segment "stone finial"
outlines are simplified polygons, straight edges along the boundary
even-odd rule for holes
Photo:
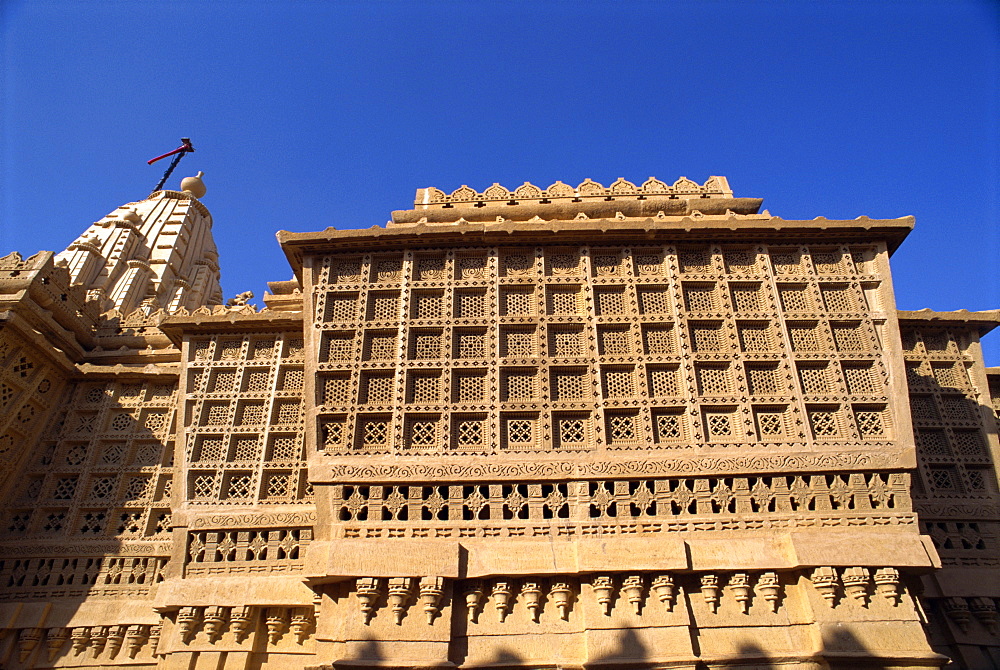
[[[196,176],[184,178],[181,182],[181,190],[190,194],[196,198],[202,198],[205,194],[207,190],[202,180],[203,172],[199,171]]]

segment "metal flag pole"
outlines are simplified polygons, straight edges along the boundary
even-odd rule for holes
[[[195,150],[191,143],[190,138],[181,138],[182,145],[174,150],[152,159],[146,162],[150,165],[157,161],[170,156],[175,156],[174,158],[158,183],[154,188],[152,192],[160,191],[163,186],[183,157],[187,153],[194,152]]]

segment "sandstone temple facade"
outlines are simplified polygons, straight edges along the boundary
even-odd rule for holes
[[[725,177],[693,181],[533,186],[418,190],[413,209],[394,212],[386,227],[277,234],[294,278],[270,283],[260,311],[242,299],[223,306],[218,257],[200,178],[119,208],[93,225],[64,251],[0,257],[0,667],[177,669],[360,668],[838,668],[997,667],[1000,662],[1000,505],[997,476],[1000,370],[985,368],[978,339],[1000,322],[1000,312],[898,311],[888,261],[914,225],[913,218],[788,221],[760,211],[761,199],[734,197]]]

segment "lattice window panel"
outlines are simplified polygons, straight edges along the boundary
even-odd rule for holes
[[[637,415],[633,414],[612,414],[606,416],[607,438],[610,443],[622,443],[637,442],[640,438],[641,433]]]
[[[948,441],[944,430],[920,430],[918,433],[918,442],[921,454],[927,456],[950,456],[951,452],[948,445]]]
[[[417,267],[416,276],[419,281],[439,281],[447,278],[446,263],[445,259],[441,258],[425,258],[417,260]]]
[[[444,296],[440,293],[428,294],[415,293],[412,297],[413,306],[412,309],[413,317],[420,319],[439,319],[443,317]]]
[[[622,328],[615,328],[613,329],[605,329],[600,331],[600,340],[601,354],[607,356],[626,356],[632,354],[631,337],[628,329]]]
[[[590,385],[587,372],[582,370],[553,370],[552,375],[552,394],[553,400],[575,400],[590,397]]]
[[[775,251],[770,254],[771,260],[775,275],[797,275],[802,274],[801,257],[799,251]]]
[[[415,374],[410,376],[409,401],[415,403],[439,403],[442,399],[441,376],[436,374],[432,375],[426,374]]]
[[[651,326],[645,328],[644,335],[645,353],[649,355],[667,355],[675,353],[673,330],[670,326]]]
[[[130,431],[135,424],[134,416],[128,413],[122,412],[113,414],[108,427],[113,432],[123,432]]]
[[[82,444],[72,446],[67,452],[65,459],[67,464],[73,466],[81,465],[86,459],[88,451],[88,445]]]
[[[644,287],[638,289],[639,306],[641,314],[667,314],[671,313],[671,303],[669,289],[665,287]]]
[[[916,362],[912,363],[908,362],[906,365],[906,383],[912,386],[918,386],[925,383],[927,381],[927,377],[921,369],[922,363]]]
[[[356,294],[328,294],[324,317],[324,321],[329,322],[349,322],[354,320],[357,316],[358,303]]]
[[[267,409],[263,403],[249,403],[242,406],[239,415],[237,425],[243,426],[264,424]]]
[[[65,512],[53,512],[43,516],[43,525],[41,526],[41,530],[46,533],[52,534],[57,533],[63,529],[66,523],[66,518],[67,516]]]
[[[235,371],[215,370],[210,379],[209,393],[231,393],[234,389],[236,379],[236,375]]]
[[[344,446],[346,439],[346,422],[343,420],[326,421],[323,425],[323,447],[328,450],[335,451]]]
[[[825,285],[821,287],[821,292],[827,311],[832,312],[854,312],[858,308],[856,296],[852,287],[835,285],[829,286]]]
[[[483,402],[486,398],[486,377],[485,372],[464,372],[456,371],[453,389],[453,402],[472,403]]]
[[[818,366],[801,366],[799,369],[799,376],[803,391],[806,395],[828,394],[835,393],[837,389],[835,388],[830,371],[826,365]]]
[[[212,341],[193,341],[191,345],[193,360],[203,361],[211,359],[211,353]]]
[[[237,360],[241,357],[242,345],[242,341],[236,340],[231,341],[224,341],[218,344],[219,360],[226,361],[233,361]],[[127,391],[122,394],[127,394]]]
[[[770,324],[766,322],[758,323],[741,324],[739,327],[739,336],[741,345],[743,350],[749,352],[757,352],[772,351],[776,349],[775,334]]]
[[[776,407],[772,408],[758,408],[755,412],[756,421],[759,437],[763,440],[780,438],[786,436],[786,414],[783,408]]]
[[[967,431],[955,430],[953,433],[953,441],[955,450],[958,454],[966,457],[979,458],[985,457],[987,453],[982,434],[978,430],[972,431]]]
[[[538,395],[538,388],[537,373],[534,371],[510,371],[505,373],[503,379],[505,400],[510,401],[530,400],[535,399]]]
[[[581,330],[576,329],[554,328],[550,331],[550,355],[556,357],[573,357],[583,355],[584,351],[583,344],[583,335]]]
[[[734,310],[738,312],[750,313],[762,311],[764,305],[760,285],[756,284],[740,284],[731,286],[731,294]]]
[[[52,498],[58,500],[69,500],[74,497],[76,490],[78,481],[76,477],[63,477],[56,480],[52,493]]]
[[[652,396],[658,397],[677,396],[680,392],[677,369],[673,368],[650,368],[648,372],[649,376],[649,390]]]
[[[202,424],[204,426],[224,426],[229,424],[229,405],[213,405],[206,405],[207,414]]]
[[[731,441],[739,437],[737,416],[730,410],[705,410],[704,415],[705,434],[710,441]]]
[[[274,473],[267,475],[265,493],[267,498],[277,499],[290,497],[293,492],[292,487],[292,477],[290,473]]]
[[[253,461],[259,457],[260,453],[260,440],[258,436],[238,436],[233,438],[233,460],[242,462]]]
[[[968,387],[968,377],[964,365],[960,363],[955,363],[951,364],[932,364],[932,371],[934,378],[939,385],[944,388],[955,388],[960,389]]]
[[[816,439],[839,437],[842,433],[842,427],[839,415],[839,411],[834,408],[813,408],[808,410],[808,416],[813,435]]]
[[[331,272],[333,283],[356,283],[361,281],[362,265],[360,261],[352,260],[343,260],[335,263]]]
[[[351,387],[351,380],[349,376],[345,375],[339,375],[335,377],[322,378],[322,402],[326,405],[336,405],[341,406],[349,404],[352,400]]]
[[[363,378],[362,399],[362,404],[381,405],[387,405],[392,404],[395,397],[395,382],[394,377],[390,374],[384,374],[374,375],[374,374]]]
[[[794,351],[810,352],[823,350],[818,325],[816,324],[790,324],[788,328],[792,347]]]
[[[987,492],[990,488],[987,482],[989,482],[991,477],[989,468],[965,468],[968,489],[973,492]]]
[[[726,395],[732,393],[732,385],[731,374],[728,367],[718,366],[698,366],[696,369],[696,376],[700,395]]]
[[[911,414],[914,421],[923,422],[936,422],[940,420],[937,407],[932,396],[911,396],[910,400]]]
[[[812,310],[812,302],[809,290],[807,286],[783,286],[779,288],[779,295],[783,310],[787,312],[808,312]]]
[[[557,253],[548,256],[550,273],[554,275],[575,275],[580,273],[580,256],[576,253]]]
[[[503,308],[503,314],[509,316],[529,316],[535,314],[536,306],[534,293],[532,288],[521,288],[515,289],[511,288],[506,290],[503,296],[502,304]]]
[[[279,401],[275,402],[274,422],[279,425],[287,425],[297,423],[301,417],[301,403],[297,400],[292,401]]]
[[[875,250],[870,248],[853,248],[850,253],[852,262],[859,273],[866,274],[875,273],[874,264],[877,254]]]
[[[414,334],[412,343],[411,356],[414,359],[437,359],[442,357],[443,353],[443,335],[440,333],[418,333]]]
[[[362,419],[359,434],[360,444],[363,449],[373,448],[383,448],[388,445],[391,436],[390,431],[391,425],[389,419]]]
[[[337,333],[328,335],[327,344],[327,361],[347,361],[351,359],[353,355],[354,339],[353,333]]]
[[[590,423],[589,417],[581,416],[558,416],[554,418],[555,427],[555,431],[558,438],[560,447],[580,448],[588,443]]]
[[[604,254],[594,255],[592,262],[596,276],[615,276],[621,273],[621,258],[617,255]]]
[[[692,312],[714,312],[719,308],[719,303],[714,285],[688,285],[683,288],[686,309]]]
[[[951,348],[951,341],[949,336],[946,332],[924,331],[922,334],[922,338],[926,352],[948,352]]]
[[[510,417],[505,420],[505,433],[508,446],[521,449],[535,447],[537,419],[533,417]]]
[[[863,351],[868,349],[867,342],[867,338],[859,325],[848,324],[846,325],[833,325],[833,333],[837,351]]]
[[[733,273],[742,274],[751,274],[757,272],[757,255],[755,251],[751,250],[727,250],[724,254],[724,260],[728,271]]]
[[[678,261],[681,271],[687,273],[706,273],[712,271],[712,257],[710,252],[706,249],[678,250]]]
[[[978,410],[974,402],[964,396],[956,395],[942,395],[940,400],[942,412],[946,419],[953,422],[966,422],[978,420]]]
[[[299,391],[303,389],[304,383],[304,371],[301,369],[284,369],[281,376],[280,389],[284,391]]]
[[[213,474],[202,474],[194,477],[192,481],[192,497],[196,499],[209,499],[213,497],[215,493],[216,476]]]
[[[96,477],[92,479],[88,498],[92,500],[106,500],[112,497],[116,489],[117,481],[116,477],[111,476],[107,477]]]
[[[205,436],[200,438],[199,453],[197,461],[202,462],[213,462],[223,460],[224,456],[224,442],[222,438],[210,437]]]
[[[79,533],[85,535],[101,535],[104,531],[107,519],[107,513],[94,511],[81,514],[80,521]]]
[[[270,372],[267,370],[247,370],[244,375],[244,386],[243,391],[251,393],[262,393],[270,390]]]
[[[959,482],[960,481],[955,468],[949,467],[933,467],[928,470],[931,487],[936,491],[945,492],[957,492],[961,490]]]
[[[845,267],[843,261],[843,254],[839,251],[812,251],[811,256],[813,265],[817,273],[823,275],[839,275],[845,273]]]
[[[375,321],[385,321],[394,322],[398,321],[399,315],[399,298],[398,294],[392,293],[375,293],[370,295],[369,302],[368,319]]]
[[[126,501],[137,501],[149,498],[152,492],[152,480],[147,477],[131,477],[126,485],[121,498]]]
[[[534,330],[526,330],[508,330],[503,332],[503,356],[512,358],[523,357],[532,358],[537,356],[536,336]]]
[[[748,384],[751,395],[758,396],[773,396],[785,393],[787,389],[780,379],[778,368],[775,366],[747,366],[747,372]]]
[[[142,511],[136,511],[121,513],[118,518],[119,522],[116,531],[119,536],[136,536],[142,534],[143,524],[143,517],[144,515]]]
[[[301,453],[301,448],[297,440],[294,436],[279,436],[271,437],[270,461],[282,461],[299,460]],[[342,434],[337,437],[335,444],[340,444],[343,438]]]
[[[635,265],[637,272],[641,276],[661,275],[663,266],[663,258],[662,254],[637,254],[634,258]]]
[[[487,276],[487,259],[484,257],[460,257],[458,260],[458,278],[463,280],[482,279]]]
[[[394,360],[397,352],[397,335],[394,331],[393,333],[372,333],[368,334],[366,351],[368,360]]]
[[[459,449],[472,449],[481,448],[486,445],[487,435],[487,423],[484,418],[478,417],[459,416],[454,419],[452,434],[454,446]]]
[[[720,325],[716,324],[691,324],[690,328],[693,347],[695,352],[700,352],[721,351],[723,348],[724,337]]]
[[[870,395],[876,393],[878,389],[875,376],[874,371],[871,365],[850,365],[844,364],[843,369],[849,393],[856,395]]]
[[[256,361],[263,361],[270,360],[275,354],[275,340],[259,340],[252,343],[250,351],[250,359]]]
[[[456,297],[456,313],[459,318],[483,318],[489,316],[490,312],[486,294],[483,292],[459,292]]]
[[[5,408],[16,395],[16,389],[3,382],[0,382],[0,408]]]
[[[378,282],[383,282],[400,281],[402,274],[402,263],[401,259],[379,259],[374,261],[373,266],[373,279]]]
[[[225,487],[225,497],[228,499],[246,499],[252,497],[253,493],[253,477],[249,474],[231,474],[228,478]]]
[[[885,413],[884,409],[880,408],[875,408],[868,407],[864,408],[855,408],[855,423],[862,438],[881,438],[887,436]]]
[[[439,424],[439,420],[435,418],[422,418],[420,419],[410,419],[407,424],[406,437],[406,447],[413,449],[422,449],[420,450],[432,449],[440,445]]]
[[[596,307],[597,314],[601,316],[625,314],[625,288],[595,289]]]
[[[300,338],[286,339],[286,347],[285,358],[290,359],[301,359],[304,354],[304,341]]]
[[[558,315],[583,315],[581,295],[579,288],[569,288],[555,287],[548,290],[547,301],[547,309],[549,314]]]
[[[609,398],[624,399],[631,399],[636,397],[635,380],[634,370],[619,370],[613,369],[604,371],[604,389],[605,397]]]
[[[486,356],[486,333],[482,332],[474,332],[456,331],[455,335],[457,351],[455,353],[458,358],[470,358],[481,359]]]

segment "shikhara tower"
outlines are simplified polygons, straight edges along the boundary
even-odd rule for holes
[[[1000,374],[984,367],[978,339],[1000,322],[1000,312],[901,312],[895,308],[888,259],[913,226],[913,218],[787,221],[760,211],[760,199],[735,197],[724,177],[706,181],[584,183],[418,192],[413,209],[395,212],[386,228],[277,234],[295,276],[272,284],[263,309],[221,305],[218,258],[199,177],[120,208],[92,226],[64,252],[0,258],[0,660],[3,667],[202,668],[506,667],[510,668],[939,667],[950,657],[961,668],[1000,664],[996,399]]]

